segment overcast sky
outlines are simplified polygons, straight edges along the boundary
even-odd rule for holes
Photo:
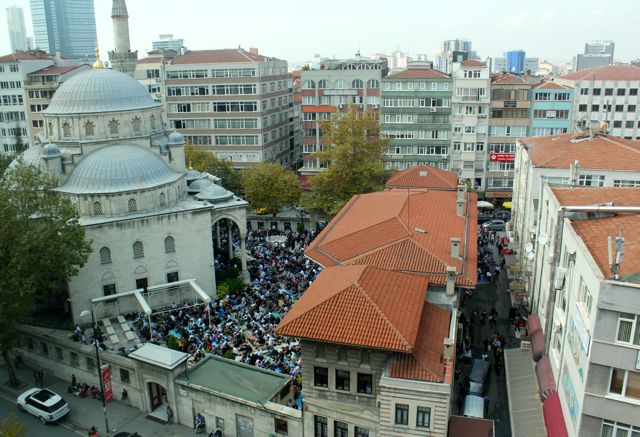
[[[524,49],[527,55],[564,63],[583,50],[584,42],[596,39],[615,40],[615,59],[623,61],[640,58],[640,50],[637,43],[637,31],[640,26],[640,0],[616,0],[610,3],[599,0],[535,0],[460,0],[454,1],[396,0],[326,0],[319,2],[280,0],[267,1],[261,0],[228,1],[222,0],[127,0],[132,49],[138,49],[140,58],[144,56],[160,33],[172,33],[177,38],[183,38],[188,49],[210,49],[242,47],[258,47],[261,53],[298,63],[311,59],[316,52],[323,56],[350,57],[359,50],[364,56],[398,49],[413,54],[426,52],[431,60],[441,40],[459,37],[472,40],[474,49],[481,57],[502,55],[505,50]],[[112,0],[95,0],[96,19],[99,43],[103,54],[114,47],[110,14]],[[0,0],[0,54],[10,53],[5,7],[12,5],[23,7],[29,35],[32,28],[28,0]]]

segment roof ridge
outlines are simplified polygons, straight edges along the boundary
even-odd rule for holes
[[[247,52],[243,49],[237,49],[237,50],[239,53],[250,61],[255,61],[255,59],[253,59],[249,56],[248,56]]]
[[[640,153],[640,151],[636,148],[622,142],[616,141],[614,141],[611,137],[607,136],[601,136],[600,138],[605,140],[606,141],[620,146],[626,149],[636,153]]]

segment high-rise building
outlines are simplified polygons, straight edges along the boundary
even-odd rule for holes
[[[11,51],[14,53],[22,51],[26,51],[30,49],[28,39],[26,32],[23,9],[15,6],[6,8],[7,20],[7,28],[9,35]]]
[[[612,65],[615,45],[614,41],[599,40],[585,43],[585,49],[583,54],[579,54],[574,57],[573,64],[573,71],[576,72],[588,68],[599,66]]]
[[[114,39],[114,51],[109,52],[109,58],[112,68],[119,71],[133,76],[137,59],[137,51],[132,52],[130,49],[130,42],[128,20],[128,12],[126,6],[125,0],[113,0],[111,18],[112,16]]]
[[[520,75],[524,73],[524,66],[526,55],[525,51],[521,50],[514,50],[505,52],[506,64],[506,71],[510,73]]]
[[[470,40],[462,39],[454,39],[452,40],[445,40],[441,42],[439,52],[435,54],[433,68],[442,72],[451,74],[452,68],[452,64],[456,62],[459,63],[468,59],[478,59],[476,52],[472,50],[472,44]]]
[[[51,54],[59,52],[63,55],[78,58],[86,57],[92,60],[95,56],[94,51],[97,40],[96,25],[94,9],[94,0],[30,0],[32,20],[36,47],[41,50]]]
[[[154,51],[159,50],[174,50],[177,54],[181,54],[185,50],[184,43],[184,39],[174,39],[172,34],[160,34],[158,40],[152,42],[152,47]]]

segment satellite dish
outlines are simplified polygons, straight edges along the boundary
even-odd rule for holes
[[[549,240],[548,236],[544,233],[542,233],[538,238],[538,243],[541,245],[546,245]]]
[[[532,259],[533,261],[534,256],[533,252],[529,252],[528,254],[527,252],[527,259],[531,261]]]
[[[525,250],[527,253],[531,253],[533,250],[533,244],[531,242],[527,242],[525,246]]]

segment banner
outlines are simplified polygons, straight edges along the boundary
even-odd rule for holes
[[[101,374],[104,391],[105,401],[107,402],[113,399],[113,396],[111,380],[110,369],[108,365],[106,365],[101,367]]]
[[[507,161],[514,161],[515,159],[515,154],[511,153],[490,153],[490,161],[504,162]]]

